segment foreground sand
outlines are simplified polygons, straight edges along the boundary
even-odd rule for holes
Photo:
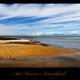
[[[38,45],[34,44],[36,45],[28,44],[0,44],[0,60],[3,60],[4,58],[5,61],[0,62],[1,63],[0,66],[3,66],[1,67],[5,66],[6,68],[6,66],[11,67],[9,66],[14,67],[18,66],[19,67],[20,66],[25,67],[29,66],[28,67],[34,66],[32,65],[36,66],[45,67],[43,66],[47,67],[50,66],[48,67],[54,66],[55,68],[55,66],[59,67],[64,66],[73,66],[69,64],[70,65],[66,64],[68,65],[63,64],[65,63],[63,59],[63,63],[61,64],[57,64],[56,63],[57,59],[49,60],[47,59],[46,63],[43,58],[43,60],[42,63],[40,58],[37,62],[37,59],[34,60],[30,58],[31,57],[37,57],[35,58],[42,56],[42,57],[51,56],[67,55],[75,54],[80,52],[80,50],[78,49],[70,49],[55,47],[51,47],[40,45]],[[27,57],[29,57],[30,59],[31,61],[28,60],[27,62]],[[54,63],[55,63],[55,64],[51,64]]]
[[[56,47],[51,47],[39,45],[33,45],[29,44],[31,45],[27,44],[26,45],[24,44],[4,44],[0,45],[0,59],[1,57],[4,58],[13,58],[22,57],[35,56],[43,56],[56,55],[69,54],[75,54],[76,52],[76,50],[69,49]]]

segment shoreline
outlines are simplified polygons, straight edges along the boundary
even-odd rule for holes
[[[32,55],[32,56],[49,56],[49,55],[64,55],[64,54],[76,54],[77,53],[80,52],[80,49],[70,49],[70,48],[68,49],[68,48],[57,47],[57,46],[55,47],[55,46],[51,47],[47,45],[47,46],[46,45],[45,46],[40,44],[26,44],[26,45],[25,44],[0,44],[0,50],[1,50],[0,53],[4,53],[6,55],[7,53],[10,55],[15,53],[16,54],[19,55],[18,53],[20,53],[20,55],[22,55],[22,53],[23,53],[25,56],[31,56]],[[22,53],[20,52],[22,48]],[[35,53],[37,53],[35,54]],[[1,52],[2,51],[2,52]],[[15,52],[16,52],[16,53]],[[6,54],[5,53],[6,53]],[[42,54],[41,54],[42,53]],[[1,55],[1,54],[0,55]],[[30,54],[30,55],[29,55]]]
[[[13,44],[7,43],[9,44],[0,44],[0,67],[71,67],[69,66],[74,67],[72,66],[76,67],[75,66],[79,67],[78,66],[80,67],[80,59],[75,57],[74,59],[74,57],[72,58],[69,56],[74,55],[78,55],[80,53],[80,49],[69,49],[55,46],[51,47],[48,45],[44,45],[43,43],[37,44],[32,44],[34,43],[28,44]]]

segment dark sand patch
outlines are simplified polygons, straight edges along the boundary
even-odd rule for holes
[[[45,56],[41,57],[30,57],[22,58],[11,60],[3,60],[1,61],[0,59],[0,67],[80,67],[80,59],[76,57],[71,57],[74,55],[70,56],[51,56],[43,57]]]

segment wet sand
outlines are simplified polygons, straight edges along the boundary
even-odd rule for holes
[[[73,67],[77,66],[75,67],[80,67],[80,61],[79,57],[80,49],[71,49],[56,47],[55,46],[53,47],[46,46],[33,44],[0,44],[0,67]],[[78,55],[77,57],[75,56]]]

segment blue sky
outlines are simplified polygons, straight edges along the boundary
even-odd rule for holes
[[[0,35],[27,35],[34,36],[41,35],[45,35],[62,34],[74,34],[72,35],[76,34],[80,35],[80,4],[14,4],[8,5],[10,4],[0,4]]]

